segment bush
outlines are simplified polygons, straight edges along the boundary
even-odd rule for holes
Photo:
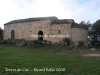
[[[63,42],[67,42],[67,45],[71,45],[71,41],[70,38],[65,38],[64,37]]]
[[[7,41],[5,40],[0,40],[0,44],[7,44]]]
[[[36,44],[38,43],[38,40],[33,40],[33,43]]]
[[[84,44],[84,42],[82,41],[77,42],[80,44],[77,46],[82,47]]]
[[[14,44],[14,40],[8,39],[6,40],[0,40],[0,44]]]

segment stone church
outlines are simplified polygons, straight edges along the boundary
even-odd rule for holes
[[[73,19],[59,19],[56,17],[39,17],[35,18],[30,18],[24,19],[14,20],[9,22],[5,24],[4,25],[4,40],[11,39],[20,39],[31,40],[29,41],[34,40],[41,40],[39,41],[45,40],[50,41],[56,43],[60,42],[61,41],[65,38],[70,38],[72,42],[76,42],[80,41],[87,42],[87,27],[83,25],[78,25],[80,24],[75,23]]]

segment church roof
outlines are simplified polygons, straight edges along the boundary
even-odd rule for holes
[[[62,24],[73,23],[75,21],[72,19],[60,19],[60,20],[56,17],[39,17],[35,18],[30,18],[24,19],[14,20],[9,22],[3,25],[5,25],[17,23],[27,22],[38,21],[50,19],[51,20],[51,24]]]
[[[63,19],[61,20],[57,19],[59,20],[54,20],[50,23],[53,24],[66,24],[70,23],[71,24],[71,28],[83,28],[87,29],[88,27],[86,25],[82,25],[75,23],[73,19]]]
[[[86,25],[82,25],[75,23],[74,22],[71,26],[71,28],[83,28],[88,29],[88,27]]]
[[[71,28],[83,28],[87,29],[87,26],[83,25],[78,25],[80,24],[75,23],[73,19],[58,19],[58,18],[54,16],[52,17],[44,17],[30,18],[24,19],[14,20],[9,22],[3,25],[5,25],[17,23],[29,22],[36,21],[46,20],[50,19],[51,20],[51,24],[66,24],[70,23],[71,24]]]
[[[24,19],[14,20],[9,22],[3,25],[13,24],[16,23],[29,22],[36,21],[47,20],[47,19],[54,20],[59,18],[56,17],[39,17],[35,18],[30,18]]]
[[[60,19],[62,20],[56,19],[58,20],[54,20],[50,23],[53,24],[62,24],[73,23],[75,21],[72,19]]]

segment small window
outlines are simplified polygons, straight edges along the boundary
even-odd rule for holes
[[[15,38],[15,31],[13,29],[11,32],[11,39],[14,40]]]
[[[60,30],[58,30],[58,33],[60,33]]]

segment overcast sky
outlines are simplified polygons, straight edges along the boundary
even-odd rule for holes
[[[0,0],[0,27],[4,28],[3,24],[4,24],[12,20],[21,19],[27,18],[38,17],[54,16],[55,16],[59,18],[60,19],[74,19],[74,21],[78,23],[82,21],[86,21],[86,22],[90,20],[91,23],[95,22],[96,20],[100,19],[100,0]]]

